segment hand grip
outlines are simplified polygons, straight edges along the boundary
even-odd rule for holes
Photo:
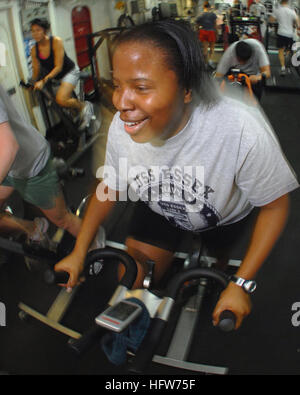
[[[69,274],[66,272],[56,272],[53,270],[49,269],[44,272],[44,280],[48,285],[59,284],[63,284],[67,283],[69,278]]]
[[[235,327],[236,321],[236,317],[234,313],[232,311],[228,310],[224,310],[220,315],[219,317],[219,321],[218,326],[222,331],[227,332],[232,331]]]

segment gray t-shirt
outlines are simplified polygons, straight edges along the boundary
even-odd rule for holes
[[[48,161],[50,154],[50,148],[49,144],[45,138],[30,124],[22,117],[15,107],[12,101],[1,85],[0,86],[0,123],[9,122],[11,128],[18,143],[19,147],[16,157],[9,171],[8,175],[15,178],[24,179],[31,178],[39,173]]]
[[[292,38],[294,33],[294,24],[297,18],[297,15],[295,11],[287,6],[280,6],[274,10],[274,15],[277,20],[278,24],[278,29],[277,34],[287,37]]]
[[[256,75],[260,73],[260,67],[268,66],[270,63],[268,56],[264,47],[258,40],[254,39],[245,39],[243,41],[252,46],[252,55],[248,61],[244,64],[240,64],[236,56],[235,48],[238,42],[235,42],[229,46],[223,55],[217,67],[216,72],[224,75],[228,72],[230,68],[238,68],[243,72],[249,75]]]
[[[124,129],[124,124],[117,112],[114,117],[109,130],[106,155],[105,167],[97,172],[97,177],[104,179],[104,184],[115,190],[124,191],[120,193],[121,200],[135,200],[139,197],[147,203],[152,210],[164,216],[172,223],[184,229],[197,232],[220,225],[236,222],[246,216],[254,206],[263,206],[298,187],[298,183],[292,170],[285,158],[273,131],[258,109],[246,107],[231,98],[223,98],[209,110],[202,106],[196,107],[186,126],[176,135],[166,140],[164,146],[155,146],[150,143],[139,144],[133,141]]]
[[[252,3],[250,7],[249,8],[250,15],[257,16],[255,17],[259,17],[264,20],[267,14],[266,7],[261,3]]]

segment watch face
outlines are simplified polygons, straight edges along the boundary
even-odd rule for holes
[[[251,293],[255,291],[256,287],[256,282],[254,281],[245,281],[243,285],[243,289],[244,288],[246,292]]]

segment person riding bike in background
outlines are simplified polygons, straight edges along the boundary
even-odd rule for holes
[[[15,234],[25,234],[28,241],[40,242],[44,247],[48,247],[47,231],[49,224],[47,219],[57,226],[66,230],[75,237],[79,232],[81,220],[69,211],[66,205],[57,174],[51,156],[50,145],[40,132],[22,117],[5,91],[0,84],[0,230],[6,233]],[[14,191],[18,192],[25,201],[39,208],[46,217],[37,217],[32,221],[14,216],[4,210],[6,202]]]
[[[249,75],[253,92],[259,101],[261,98],[263,86],[262,85],[262,75],[264,74],[267,79],[271,76],[270,63],[267,53],[262,43],[255,39],[246,39],[244,40],[236,41],[229,46],[223,55],[218,64],[215,76],[217,78],[221,78],[227,74],[232,68],[238,69],[243,73]]]
[[[81,130],[88,126],[94,114],[92,103],[88,102],[81,102],[76,98],[72,97],[72,93],[76,87],[80,77],[80,69],[66,54],[61,38],[54,36],[48,36],[47,32],[51,28],[47,20],[38,18],[31,21],[31,30],[32,36],[36,43],[32,48],[31,52],[33,73],[32,78],[34,82],[34,89],[41,90],[49,80],[54,79],[59,81],[60,83],[56,96],[56,101],[60,106],[77,110],[80,114],[81,123],[79,129]],[[41,71],[46,74],[41,77]]]

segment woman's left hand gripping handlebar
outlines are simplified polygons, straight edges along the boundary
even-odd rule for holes
[[[213,324],[215,327],[218,323],[220,314],[225,310],[229,310],[233,312],[236,316],[236,322],[235,329],[239,328],[243,320],[246,316],[250,314],[252,306],[251,300],[249,295],[241,288],[234,283],[230,282],[226,288],[221,294],[216,306],[213,312]]]

